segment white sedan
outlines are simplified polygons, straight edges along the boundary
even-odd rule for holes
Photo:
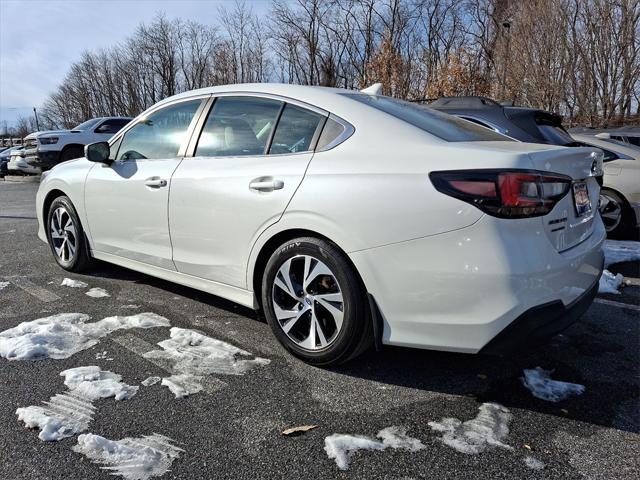
[[[293,354],[318,366],[344,362],[373,345],[387,344],[464,352],[504,352],[562,330],[587,309],[596,293],[603,262],[601,246],[606,234],[596,207],[600,191],[595,177],[602,174],[602,153],[596,150],[521,143],[461,119],[374,93],[281,84],[245,84],[202,89],[167,98],[143,113],[109,141],[86,146],[86,157],[61,164],[45,174],[36,197],[40,239],[48,243],[59,266],[70,271],[84,270],[96,258],[220,296],[263,311],[276,337]]]

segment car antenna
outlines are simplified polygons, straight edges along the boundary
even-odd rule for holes
[[[370,86],[361,90],[361,92],[370,95],[377,95],[381,94],[383,85],[381,84],[383,83],[375,83]]]

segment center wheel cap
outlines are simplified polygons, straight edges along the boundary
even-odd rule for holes
[[[312,297],[307,295],[304,299],[305,303],[310,306],[313,302],[313,298]]]

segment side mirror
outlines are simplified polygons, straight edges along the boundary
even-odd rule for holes
[[[104,124],[102,125],[96,129],[96,133],[110,133],[111,128],[110,125],[106,124]]]
[[[108,142],[97,142],[85,146],[85,156],[89,161],[109,164],[113,162],[109,159],[110,155],[110,148]]]

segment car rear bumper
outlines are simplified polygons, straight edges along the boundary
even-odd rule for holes
[[[601,276],[603,261],[602,244],[605,237],[604,227],[598,216],[590,236],[579,244],[562,252],[557,251],[544,233],[542,219],[503,220],[490,217],[484,217],[472,226],[443,234],[350,253],[350,257],[361,275],[368,291],[374,298],[380,312],[382,327],[381,341],[385,344],[472,353],[478,353],[504,330],[529,311],[551,305],[569,309],[578,299],[587,298]]]

